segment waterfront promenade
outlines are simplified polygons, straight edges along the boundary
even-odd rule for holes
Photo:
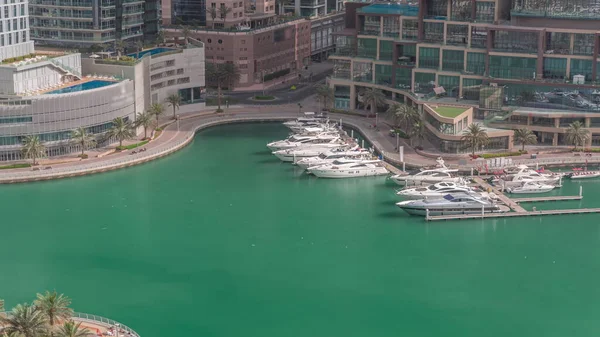
[[[257,106],[232,106],[223,113],[215,114],[213,108],[195,113],[181,115],[178,121],[166,119],[162,120],[163,131],[158,138],[144,146],[146,151],[133,154],[129,151],[111,154],[100,158],[94,157],[85,160],[69,161],[59,163],[41,164],[39,170],[34,171],[30,168],[4,170],[0,171],[0,183],[11,183],[55,179],[77,176],[108,171],[139,164],[163,157],[184,147],[193,140],[195,132],[200,129],[221,124],[240,122],[265,121],[281,121],[297,117],[300,115],[297,104],[283,104],[279,105]],[[378,153],[382,153],[386,160],[397,165],[401,165],[400,158],[396,145],[398,140],[388,135],[389,129],[385,124],[381,123],[378,129],[372,127],[375,119],[354,115],[330,113],[330,119],[356,129],[367,141],[371,143]],[[559,158],[555,155],[545,157],[541,155],[536,160],[520,159],[515,159],[514,163],[528,165],[569,164],[600,163],[600,156],[584,158],[570,157]],[[435,165],[435,156],[423,156],[415,152],[402,138],[399,145],[404,146],[404,160],[408,168]],[[448,158],[445,163],[466,170],[477,167],[475,161],[465,160],[461,163],[459,159]],[[309,98],[303,102],[303,111],[318,110],[318,104],[313,98]]]

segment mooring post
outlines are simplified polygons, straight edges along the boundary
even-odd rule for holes
[[[486,206],[482,205],[481,208],[481,214],[482,220],[484,217],[484,207]]]
[[[405,166],[405,162],[402,162],[403,172],[406,172]]]
[[[471,166],[471,179],[473,179],[473,169]]]
[[[355,139],[354,138],[353,136],[354,136],[353,128],[351,131],[351,138]]]
[[[365,148],[364,145],[364,138],[362,141],[362,146],[360,146],[364,149]]]
[[[429,209],[426,209],[426,220],[429,220]]]
[[[584,187],[580,186],[579,193],[579,195],[582,199],[582,188]]]
[[[539,168],[539,164],[540,163],[536,162],[536,170],[540,169]]]

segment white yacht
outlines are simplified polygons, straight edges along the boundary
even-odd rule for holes
[[[505,176],[500,179],[499,182],[500,185],[506,187],[518,187],[522,185],[527,182],[535,182],[544,184],[555,185],[560,185],[562,178],[562,174],[546,173],[541,173],[529,168],[525,165],[520,165],[517,173]]]
[[[338,159],[355,160],[364,160],[371,159],[372,155],[369,151],[361,149],[356,149],[352,150],[346,150],[328,151],[320,154],[320,155],[313,157],[304,158],[300,160],[296,161],[296,165],[304,169],[311,167],[329,164]]]
[[[446,195],[441,198],[437,198],[417,200],[409,200],[396,203],[397,206],[409,214],[424,216],[428,214],[432,216],[439,215],[481,214],[479,213],[501,212],[506,211],[491,200],[485,197],[472,194],[456,193]]]
[[[323,153],[338,149],[344,149],[348,147],[348,145],[341,142],[335,142],[337,143],[317,144],[312,144],[304,146],[293,148],[275,151],[272,153],[281,160],[285,162],[296,162],[300,160],[305,158],[318,156]]]
[[[423,170],[413,174],[405,175],[394,175],[390,177],[396,184],[403,186],[419,185],[434,184],[440,182],[451,182],[458,183],[463,179],[453,174],[459,171],[455,169],[449,169],[444,163],[443,159],[439,158],[435,161],[437,161],[439,167],[433,169]]]
[[[304,127],[318,125],[328,120],[327,117],[320,115],[316,114],[313,112],[304,112],[303,116],[291,121],[283,122],[284,125],[291,129],[300,127]]]
[[[578,172],[569,173],[568,175],[570,179],[584,179],[595,178],[600,177],[600,171],[576,171]]]
[[[475,189],[467,185],[463,180],[459,182],[442,182],[430,185],[424,187],[408,188],[403,189],[397,192],[397,195],[401,196],[405,199],[410,200],[416,200],[430,198],[440,198],[450,193],[469,193],[476,192]]]
[[[520,194],[525,194],[544,193],[552,191],[556,186],[535,182],[528,181],[530,182],[525,182],[520,186],[510,188],[506,188],[509,193]]]
[[[314,167],[310,167],[306,170],[318,177],[327,178],[346,178],[357,177],[387,175],[389,172],[382,164],[381,160],[364,160],[359,162],[349,163],[343,163],[339,164],[333,163]]]
[[[337,134],[325,133],[312,136],[310,135],[293,135],[286,139],[269,143],[268,142],[267,146],[270,150],[275,151],[293,148],[310,145],[316,145],[329,143],[336,142],[340,140],[340,136]]]

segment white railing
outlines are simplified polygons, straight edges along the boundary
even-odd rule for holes
[[[119,331],[121,330],[125,331],[125,334],[131,336],[131,335],[135,337],[140,337],[139,334],[132,329],[125,325],[111,319],[96,315],[76,312],[73,314],[73,318],[78,318],[79,320],[83,320],[91,322],[95,322],[102,323],[102,325],[115,326],[117,331],[115,333],[116,337],[124,334]]]
[[[0,173],[0,181],[7,182],[23,180],[27,180],[48,179],[54,177],[77,175],[87,173],[101,171],[105,171],[148,161],[175,151],[184,146],[193,139],[195,132],[199,129],[219,124],[248,121],[265,120],[265,119],[280,120],[292,118],[289,116],[270,116],[266,113],[259,116],[246,116],[234,117],[218,116],[205,119],[186,133],[184,138],[169,144],[145,151],[116,159],[111,159],[101,162],[58,168],[47,169],[47,170],[12,172]]]

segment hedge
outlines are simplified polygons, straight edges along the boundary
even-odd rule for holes
[[[572,152],[587,152],[600,153],[600,148],[587,148],[583,149],[577,148],[579,149],[572,149]]]
[[[270,81],[270,80],[284,76],[290,73],[290,68],[281,70],[268,74],[267,73],[264,77],[264,81]]]
[[[134,149],[138,147],[142,146],[148,143],[149,142],[148,140],[138,143],[125,146],[117,146],[117,150],[121,151],[124,150],[129,150]]]
[[[15,164],[4,166],[0,166],[0,169],[9,169],[22,168],[26,168],[31,167],[31,164],[27,163],[21,163],[19,164]]]
[[[261,96],[263,95],[261,95],[254,96],[254,99],[257,100],[273,100],[276,98],[273,96],[269,95]]]
[[[476,156],[479,157],[486,159],[489,159],[502,157],[519,156],[523,154],[527,154],[527,151],[522,152],[520,151],[519,152],[515,152],[495,153],[487,153]]]

